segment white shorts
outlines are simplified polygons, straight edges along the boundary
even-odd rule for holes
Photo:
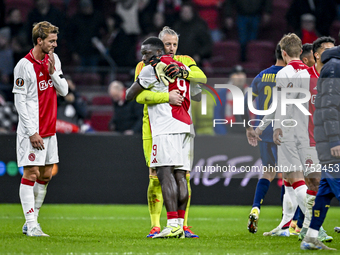
[[[51,136],[49,137],[43,138],[45,150],[38,150],[33,147],[30,141],[29,137],[25,137],[17,134],[17,159],[18,167],[25,166],[43,166],[52,164],[60,162],[59,161],[57,141],[56,135]]]
[[[290,172],[303,171],[303,169],[301,169],[301,163],[298,151],[296,147],[296,145],[294,141],[286,141],[279,146],[278,147],[278,164],[280,172]]]
[[[152,138],[152,148],[150,160],[150,167],[154,168],[164,166],[173,166],[177,169],[185,170],[190,171],[192,166],[193,148],[193,140],[192,136],[188,133],[181,133],[177,134],[171,134],[159,135]]]
[[[317,172],[321,172],[321,166],[319,163],[316,147],[312,147],[308,146],[309,147],[299,148],[298,150],[300,158],[300,160],[303,166],[304,172],[304,176],[308,176],[310,173]]]

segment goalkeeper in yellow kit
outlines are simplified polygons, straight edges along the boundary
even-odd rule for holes
[[[196,83],[206,83],[207,79],[202,70],[197,66],[195,61],[191,57],[184,55],[175,55],[178,47],[178,36],[175,31],[166,26],[159,34],[159,38],[163,41],[165,48],[165,54],[171,55],[173,59],[182,63],[189,67],[190,71],[184,74],[180,74],[186,79]],[[155,169],[149,168],[149,184],[147,193],[149,210],[151,221],[151,230],[147,237],[151,238],[156,234],[160,233],[160,217],[163,204],[163,199],[161,187]],[[150,128],[147,104],[169,103],[169,93],[158,93],[145,90],[136,97],[136,101],[141,104],[145,104],[143,114],[143,148],[147,166],[149,167],[152,143],[152,136]],[[198,236],[191,231],[187,224],[188,214],[191,199],[190,176],[189,171],[186,176],[188,186],[189,198],[184,219],[183,228],[186,238],[198,238]],[[135,72],[135,81],[145,65],[142,61],[137,64]],[[174,70],[168,67],[168,73]]]

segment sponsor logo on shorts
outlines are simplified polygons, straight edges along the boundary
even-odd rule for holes
[[[21,78],[17,78],[15,82],[16,86],[18,87],[22,87],[24,84],[24,80]]]
[[[306,160],[305,163],[306,166],[311,166],[313,164],[313,160],[309,158],[309,159]]]
[[[154,160],[153,159],[152,163],[158,163],[155,157]]]
[[[36,157],[34,153],[30,153],[28,156],[28,158],[30,161],[34,161]]]

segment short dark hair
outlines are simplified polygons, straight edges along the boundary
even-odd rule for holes
[[[276,59],[279,60],[283,60],[282,55],[280,44],[278,43],[276,47],[275,54]]]
[[[335,39],[331,37],[327,36],[322,36],[324,37],[320,37],[313,42],[313,56],[316,62],[316,60],[314,54],[320,47],[321,49],[322,44],[325,43],[329,42],[335,44]]]
[[[305,56],[306,58],[306,55],[310,54],[313,48],[313,44],[309,43],[304,43],[306,44],[303,44],[302,48],[302,52],[300,56],[300,60],[302,60]]]
[[[146,45],[149,44],[155,47],[155,48],[164,50],[164,44],[159,38],[155,37],[151,37],[147,38],[147,39],[143,41],[142,45]]]

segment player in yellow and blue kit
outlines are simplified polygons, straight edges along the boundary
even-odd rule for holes
[[[277,147],[273,140],[273,127],[269,127],[265,129],[260,137],[262,139],[259,143],[261,157],[262,163],[264,168],[268,168],[264,172],[262,178],[258,181],[255,193],[252,210],[249,216],[248,227],[249,232],[256,233],[261,204],[269,188],[270,183],[274,179],[276,174],[275,171],[270,171],[268,166],[275,166],[277,162]],[[253,94],[253,98],[257,97],[257,105],[256,109],[261,110],[266,110],[270,107],[272,100],[272,91],[276,84],[276,73],[286,65],[281,55],[281,49],[279,43],[276,48],[276,64],[260,72],[254,79],[251,85]],[[247,132],[248,141],[252,139],[252,132],[254,132],[253,127],[248,127],[246,132]],[[247,123],[249,118],[247,114],[245,116]]]
[[[197,66],[195,61],[191,57],[184,55],[175,55],[178,47],[178,36],[176,32],[168,27],[164,27],[162,31],[160,32],[159,37],[163,42],[165,47],[165,54],[169,54],[173,59],[186,65],[190,70],[186,79],[192,82],[206,83],[206,77],[202,70]],[[169,103],[169,93],[159,93],[143,90],[136,98],[137,103],[145,104],[143,114],[143,148],[147,166],[150,167],[150,159],[152,142],[152,138],[148,114],[147,104]],[[148,204],[151,221],[151,231],[147,237],[151,238],[160,232],[160,216],[163,204],[163,199],[161,187],[155,170],[149,167],[149,185],[147,194],[148,198]],[[199,238],[190,229],[187,224],[188,214],[191,196],[190,179],[190,175],[189,172],[186,176],[189,194],[189,198],[186,210],[183,226],[186,238]],[[135,81],[145,65],[142,61],[137,64],[135,72]]]

